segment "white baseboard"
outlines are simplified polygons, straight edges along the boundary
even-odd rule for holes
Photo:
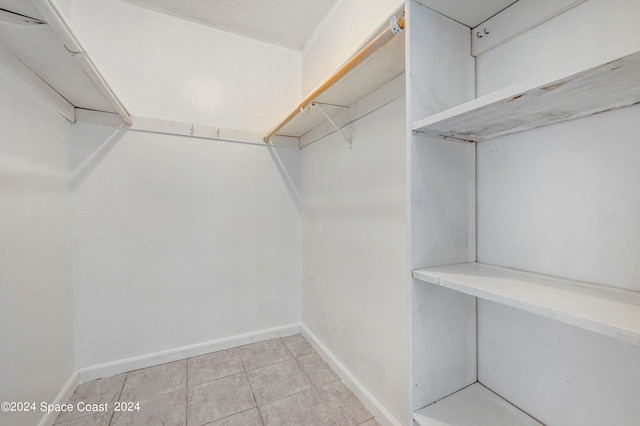
[[[288,336],[301,332],[301,324],[292,324],[285,326],[272,328],[210,341],[166,350],[82,368],[77,371],[79,383],[101,378],[107,377],[126,372],[192,357],[230,348],[280,337]]]
[[[79,383],[78,377],[78,373],[76,370],[71,376],[60,391],[52,403],[53,404],[63,404],[67,402],[77,387]],[[55,411],[45,413],[45,414],[38,423],[38,426],[49,426],[53,425],[53,424],[59,413],[60,412]]]
[[[331,352],[305,325],[301,326],[303,336],[307,338],[321,356],[341,378],[345,384],[360,400],[373,415],[379,423],[385,426],[403,426],[360,382]]]

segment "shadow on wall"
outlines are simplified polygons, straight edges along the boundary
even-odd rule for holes
[[[105,128],[104,137],[87,140],[74,145],[73,152],[72,190],[77,190],[97,166],[109,153],[122,138],[128,130],[124,128],[119,128],[114,131],[110,128]]]
[[[17,152],[3,152],[0,161],[0,182],[3,182],[2,189],[2,193],[31,193],[38,192],[47,193],[56,192],[62,187],[59,185],[68,185],[69,179],[69,172],[56,165],[45,160],[35,159]]]
[[[298,210],[300,210],[300,186],[299,172],[294,175],[287,169],[286,162],[282,161],[279,154],[279,150],[272,146],[267,146],[268,151],[272,158],[286,186],[287,190]]]

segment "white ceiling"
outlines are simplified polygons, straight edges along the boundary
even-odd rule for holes
[[[174,16],[204,24],[218,29],[289,48],[299,50],[303,48],[306,42],[331,9],[337,0],[120,0],[131,4],[165,13]]]
[[[518,0],[416,0],[420,3],[471,28],[475,27],[499,12],[517,1]]]
[[[218,29],[289,48],[298,50],[302,49],[320,23],[338,0],[120,0],[131,4],[207,25]],[[472,28],[478,25],[518,0],[417,0],[418,2]]]

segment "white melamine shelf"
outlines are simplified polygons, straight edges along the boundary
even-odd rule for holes
[[[554,76],[511,86],[417,121],[413,125],[413,130],[452,139],[475,142],[595,114],[614,109],[633,105],[640,102],[640,52],[638,52],[569,76]]]
[[[597,285],[477,263],[465,263],[417,270],[413,271],[413,278],[533,313],[634,344],[640,345],[640,292]]]
[[[416,423],[421,426],[447,426],[451,425],[460,426],[542,426],[542,424],[506,401],[479,383],[475,383],[414,413],[413,417]]]

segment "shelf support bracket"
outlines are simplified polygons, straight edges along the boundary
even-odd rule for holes
[[[347,143],[348,144],[348,148],[351,149],[352,147],[352,142],[349,138],[343,131],[335,122],[329,115],[324,108],[322,104],[317,102],[313,102],[311,106],[317,106],[321,112],[327,120],[339,133]]]

